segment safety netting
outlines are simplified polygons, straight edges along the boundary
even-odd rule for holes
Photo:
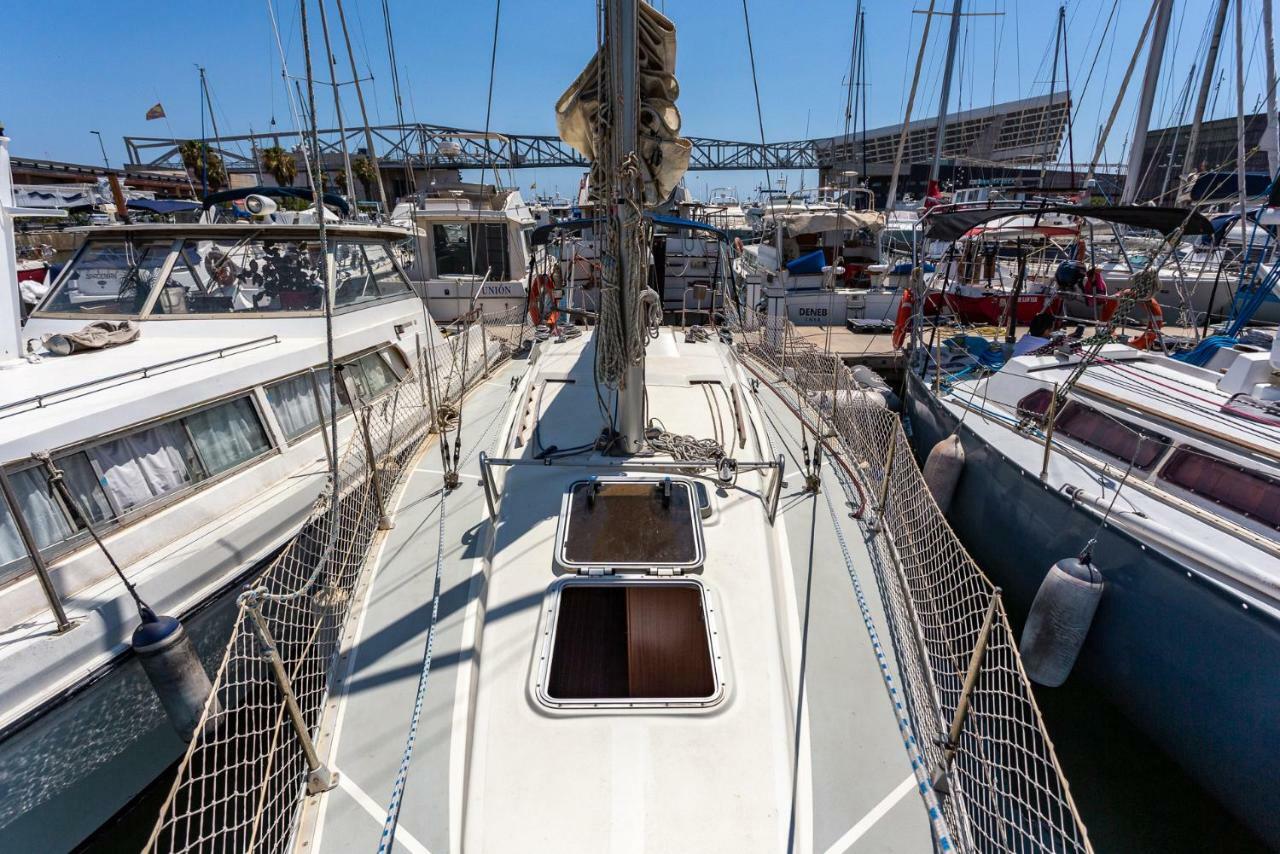
[[[486,378],[493,365],[530,338],[533,330],[515,315],[481,317],[432,345],[415,350],[412,369],[391,388],[369,402],[355,398],[339,425],[338,488],[324,487],[302,529],[238,598],[239,610],[206,706],[146,848],[148,852],[278,852],[288,848],[308,786],[323,787],[325,780],[310,757],[333,680],[342,633],[353,602],[359,600],[364,569],[393,496],[432,430],[448,430],[466,390]]]
[[[865,506],[866,531],[916,741],[924,757],[956,845],[963,850],[1002,852],[1063,852],[1092,850],[1034,697],[1000,593],[964,549],[925,484],[899,417],[883,405],[883,398],[857,380],[842,359],[801,336],[785,318],[748,311],[732,320],[741,354],[755,371],[810,424],[839,463],[852,501]],[[966,675],[976,672],[966,692]],[[958,739],[950,740],[958,719]]]

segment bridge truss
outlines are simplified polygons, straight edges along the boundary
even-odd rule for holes
[[[421,123],[397,125],[381,125],[370,128],[382,167],[404,166],[406,160],[419,169],[496,169],[587,167],[586,160],[557,136],[489,133]],[[698,171],[817,169],[820,165],[818,148],[809,140],[769,143],[755,143],[690,137],[693,146],[690,168]],[[290,149],[304,142],[301,133],[283,131],[207,138],[211,150],[219,154],[228,170],[241,172],[257,170],[257,152],[274,145]],[[124,140],[129,164],[143,168],[183,167],[178,145],[186,140],[169,137],[126,136]],[[320,152],[325,160],[341,154],[343,137],[337,128],[319,131]],[[353,157],[364,154],[366,145],[363,127],[346,129],[346,147]]]

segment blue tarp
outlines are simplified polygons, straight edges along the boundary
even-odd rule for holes
[[[168,214],[195,211],[201,208],[200,203],[187,200],[157,199],[134,199],[127,202],[127,207],[132,210],[139,210],[157,214]]]
[[[786,263],[787,270],[793,274],[803,274],[820,273],[826,264],[825,254],[820,250],[815,250]]]

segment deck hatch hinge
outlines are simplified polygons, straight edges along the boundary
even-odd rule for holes
[[[660,577],[669,577],[682,575],[683,571],[681,568],[669,567],[652,567],[647,570],[648,575]]]
[[[582,567],[577,569],[578,576],[590,576],[594,577],[614,574],[612,568],[602,567]]]

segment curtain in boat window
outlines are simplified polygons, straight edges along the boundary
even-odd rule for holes
[[[184,418],[202,460],[210,475],[225,471],[268,450],[271,445],[248,397],[242,397]]]
[[[18,503],[18,509],[23,515],[38,545],[42,550],[71,536],[74,530],[62,507],[50,493],[43,466],[35,466],[7,475]]]
[[[129,510],[182,487],[200,478],[191,444],[180,424],[171,422],[132,433],[90,448],[86,452],[102,474],[106,490],[121,510]]]
[[[7,503],[0,499],[0,566],[7,564],[26,556],[26,550],[19,533],[11,511]],[[1,579],[4,574],[0,574]]]
[[[369,397],[375,396],[396,383],[397,377],[379,353],[371,353],[359,358],[358,364],[364,376],[365,387],[361,391]]]
[[[56,459],[56,465],[63,471],[65,481],[81,512],[87,515],[91,522],[95,524],[107,521],[113,516],[113,512],[95,472],[84,452],[78,452]]]
[[[320,419],[310,373],[302,374],[274,384],[266,388],[267,397],[273,412],[287,438],[292,439],[315,427]],[[327,384],[321,385],[322,395],[326,394]]]

